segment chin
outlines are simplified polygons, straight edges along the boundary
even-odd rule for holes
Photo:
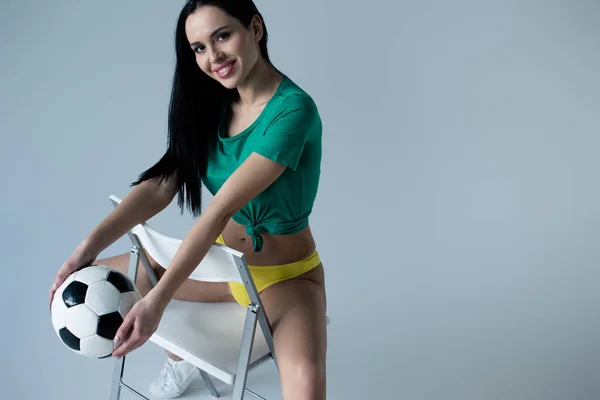
[[[239,83],[237,79],[233,80],[235,79],[221,80],[220,79],[218,80],[225,88],[230,89],[235,89],[238,85]]]
[[[242,77],[241,77],[236,74],[236,76],[233,76],[227,79],[221,79],[217,77],[216,78],[217,81],[222,84],[225,88],[230,89],[234,89],[238,87],[243,81]]]

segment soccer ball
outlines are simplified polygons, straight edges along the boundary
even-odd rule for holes
[[[124,319],[135,303],[140,300],[141,296],[134,284],[127,276],[111,268],[101,265],[90,265],[72,273],[56,291],[51,306],[52,323],[55,331],[63,344],[76,353],[90,358],[103,358],[110,357],[114,349],[113,339]]]

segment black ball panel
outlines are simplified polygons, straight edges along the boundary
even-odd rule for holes
[[[63,292],[62,297],[65,304],[68,308],[84,303],[87,291],[88,285],[82,282],[77,281],[73,281],[67,286]]]
[[[77,351],[80,351],[80,339],[73,335],[67,328],[63,328],[59,330],[59,335],[62,341],[70,348]]]
[[[123,319],[118,311],[100,316],[97,329],[97,334],[102,337],[111,340],[113,340],[119,328],[123,321]]]
[[[107,277],[107,281],[111,283],[122,293],[128,292],[130,291],[134,291],[134,286],[130,279],[125,275],[119,272],[111,271]]]

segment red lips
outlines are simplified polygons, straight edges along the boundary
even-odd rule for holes
[[[211,70],[214,72],[216,72],[221,69],[230,65],[234,64],[235,62],[235,60],[231,60],[233,61],[230,61],[223,63],[216,67]]]

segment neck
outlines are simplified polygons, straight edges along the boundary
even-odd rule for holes
[[[277,87],[281,81],[282,77],[278,72],[261,57],[257,62],[255,66],[249,73],[244,82],[237,87],[240,98],[239,102],[241,106],[249,107],[258,106],[267,102],[272,96]]]

